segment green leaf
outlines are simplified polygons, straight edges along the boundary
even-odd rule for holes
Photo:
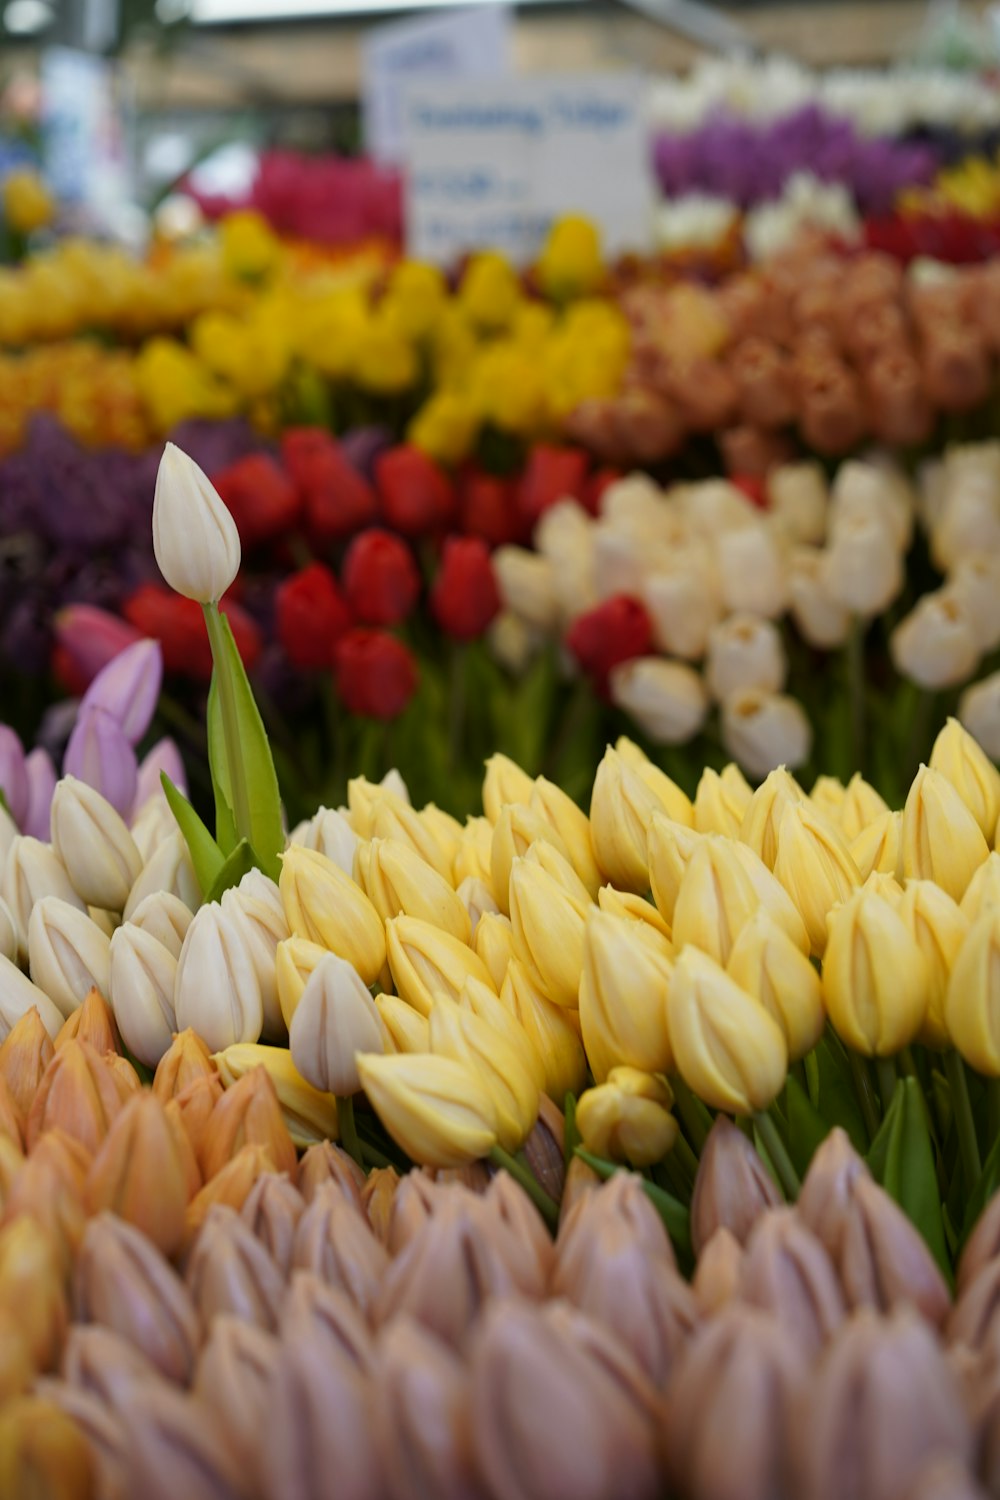
[[[224,855],[228,856],[239,842],[232,807],[232,797],[225,743],[225,738],[216,672],[213,671],[206,711],[208,755],[215,803],[216,823],[216,841]]]
[[[205,825],[195,810],[166,774],[161,771],[161,782],[170,808],[187,843],[196,877],[202,892],[210,890],[225,862],[223,854]]]
[[[800,1177],[804,1177],[815,1152],[828,1134],[829,1128],[794,1074],[789,1074],[786,1084],[786,1103],[788,1122],[786,1145],[796,1171]]]
[[[260,861],[248,840],[242,838],[229,855],[218,873],[206,898],[209,903],[220,900],[225,891],[239,884],[245,874],[255,868],[261,868]]]
[[[640,1178],[641,1186],[660,1216],[681,1258],[688,1262],[692,1261],[693,1255],[690,1237],[690,1216],[687,1208],[663,1189],[645,1178]],[[617,1172],[627,1170],[619,1164],[601,1158],[578,1146],[575,1153],[603,1179],[608,1179]]]
[[[863,1154],[868,1148],[868,1136],[856,1097],[849,1063],[843,1049],[828,1036],[823,1036],[814,1050],[819,1076],[817,1110],[829,1129],[839,1125],[845,1130],[856,1150]]]
[[[963,1242],[968,1236],[986,1205],[1000,1185],[1000,1136],[998,1135],[987,1157],[978,1181],[968,1200],[963,1220],[961,1237]]]
[[[901,1096],[898,1082],[897,1086],[878,1131],[867,1153],[866,1161],[874,1177],[879,1183],[884,1184],[888,1161],[890,1136],[899,1110]]]
[[[907,1215],[920,1232],[946,1277],[951,1276],[933,1148],[927,1121],[925,1105],[919,1085],[913,1077],[897,1080],[889,1111],[869,1154],[869,1164],[876,1178]]]

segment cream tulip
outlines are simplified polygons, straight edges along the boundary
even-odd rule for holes
[[[45,991],[67,1018],[81,1004],[91,989],[96,987],[103,996],[107,996],[109,986],[110,940],[87,914],[56,896],[41,898],[32,908],[28,932],[29,967],[32,981]]]
[[[738,691],[753,689],[776,693],[783,687],[788,669],[780,633],[771,622],[746,614],[730,616],[715,627],[710,636],[705,670],[708,689],[717,702],[722,702]]]
[[[700,731],[710,708],[702,677],[689,667],[657,657],[633,658],[610,673],[609,685],[612,702],[634,719],[646,736],[656,744],[680,744],[688,742]]]
[[[847,640],[851,624],[851,612],[829,594],[824,573],[824,553],[817,547],[798,547],[791,554],[788,565],[788,585],[790,612],[798,631],[809,645],[822,650],[830,650],[842,646]]]
[[[675,565],[674,558],[668,571],[647,572],[641,583],[640,596],[650,618],[655,645],[664,653],[684,660],[697,661],[704,657],[711,632],[721,617],[721,607],[713,587],[714,581],[706,558],[696,557],[689,566]]]
[[[212,1051],[222,1051],[236,1042],[256,1042],[261,1034],[263,1023],[263,1006],[257,974],[240,929],[217,902],[201,906],[193,919],[184,940],[177,966],[174,1000],[174,1008],[178,1031],[190,1027],[204,1040]]]
[[[146,1066],[154,1067],[171,1045],[173,1034],[179,1029],[174,1007],[178,958],[150,931],[127,921],[114,934],[110,947],[109,998],[121,1036],[129,1050]]]
[[[286,1027],[281,1011],[277,988],[276,959],[277,945],[291,936],[277,884],[261,871],[254,869],[244,875],[238,886],[228,890],[222,895],[221,906],[224,914],[234,921],[243,938],[257,976],[263,1008],[262,1034],[270,1040],[281,1041],[285,1037]]]
[[[35,902],[49,895],[55,896],[85,912],[86,905],[74,888],[64,865],[51,846],[33,838],[20,835],[13,840],[7,853],[0,891],[14,922],[19,954],[27,956],[29,919]]]
[[[722,737],[726,750],[751,776],[764,777],[779,766],[798,766],[808,759],[812,746],[812,729],[805,711],[795,698],[754,688],[733,693],[722,705],[721,720]]]
[[[767,477],[767,494],[771,512],[786,528],[790,536],[797,542],[808,544],[822,543],[826,533],[828,500],[827,482],[822,468],[816,461],[781,465],[771,470]]]
[[[157,563],[165,580],[174,591],[203,604],[219,601],[235,579],[242,559],[237,525],[215,488],[195,462],[173,443],[167,443],[158,469],[153,506],[153,544]]]
[[[141,870],[131,888],[123,912],[124,920],[132,920],[139,906],[150,896],[166,892],[176,897],[192,912],[201,902],[201,892],[185,839],[178,829],[161,841]]]
[[[773,529],[763,520],[734,529],[723,530],[717,537],[715,546],[722,601],[725,610],[731,614],[756,616],[768,619],[776,618],[784,612],[787,599],[787,584],[784,560]]]
[[[830,597],[845,609],[863,618],[869,618],[883,612],[900,593],[904,582],[904,570],[900,548],[886,521],[875,512],[845,515],[834,530],[823,561],[821,576]]]
[[[1000,760],[1000,672],[995,672],[965,690],[959,701],[958,714],[959,720],[993,761]]]
[[[360,1091],[361,1083],[355,1059],[358,1053],[378,1053],[384,1051],[384,1027],[371,994],[353,965],[331,953],[324,957],[307,981],[289,1027],[289,1048],[294,1066],[302,1077],[316,1089],[344,1098]]]
[[[901,675],[925,689],[934,691],[966,683],[974,672],[980,657],[980,650],[973,624],[965,613],[958,596],[944,588],[925,595],[895,629],[890,638],[890,651],[894,664]]]
[[[530,624],[551,633],[557,627],[559,618],[559,602],[555,579],[555,570],[550,560],[536,553],[520,547],[505,545],[496,549],[491,557],[501,599],[506,608]]]
[[[143,866],[137,847],[121,817],[106,799],[91,787],[71,776],[64,776],[57,784],[51,806],[51,827],[53,848],[61,860],[78,895],[89,904],[111,911],[122,911]]]
[[[135,927],[148,932],[169,949],[175,958],[179,957],[184,938],[194,913],[176,896],[165,891],[148,895],[135,909],[127,920]]]

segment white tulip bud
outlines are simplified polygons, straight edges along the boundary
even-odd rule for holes
[[[193,911],[200,904],[201,894],[186,841],[178,829],[161,842],[139,873],[128,895],[123,914],[126,920],[131,921],[139,907],[148,896],[165,892],[175,896]]]
[[[148,862],[154,852],[166,838],[178,832],[178,825],[164,796],[156,794],[148,798],[131,821],[130,831],[144,863]]]
[[[492,561],[500,595],[505,607],[529,623],[549,632],[557,626],[559,617],[559,602],[556,594],[553,567],[548,559],[526,549],[513,546],[502,546],[493,553]]]
[[[1000,552],[1000,496],[994,486],[980,478],[947,484],[941,511],[931,533],[931,558],[940,571],[950,570],[964,557]]]
[[[463,903],[469,915],[471,927],[471,933],[473,940],[480,918],[486,914],[499,914],[500,910],[489,887],[481,880],[471,875],[462,880],[456,889],[456,894]]]
[[[147,896],[136,906],[127,919],[132,926],[149,933],[171,951],[175,959],[179,957],[182,945],[194,913],[180,898],[168,891],[156,891]]]
[[[276,971],[276,952],[278,943],[291,936],[277,885],[259,870],[250,870],[237,887],[225,891],[221,903],[223,912],[232,919],[242,935],[257,976],[263,1008],[263,1035],[272,1041],[284,1038],[286,1030],[278,999]]]
[[[711,541],[723,533],[737,528],[759,524],[760,513],[744,492],[727,480],[713,479],[682,487],[674,493],[681,513],[698,533]]]
[[[12,960],[16,960],[18,949],[17,926],[13,914],[5,901],[0,897],[0,954]]]
[[[788,571],[788,584],[791,615],[801,635],[808,644],[821,649],[831,649],[843,645],[850,631],[851,614],[829,595],[823,576],[823,554],[819,549],[811,547],[797,547],[790,556]]]
[[[338,811],[321,807],[316,814],[298,828],[288,844],[300,844],[323,854],[347,874],[352,876],[358,837],[345,817]]]
[[[52,843],[66,869],[73,886],[85,902],[112,911],[121,911],[143,866],[139,852],[122,818],[100,793],[75,777],[65,776],[57,785],[51,808]]]
[[[822,576],[830,597],[851,612],[867,617],[881,613],[898,595],[904,584],[904,571],[901,553],[887,524],[877,513],[846,515],[835,528],[823,561]]]
[[[379,784],[382,789],[399,798],[408,805],[412,805],[409,789],[400,771],[396,767],[392,767],[383,776]]]
[[[1000,643],[1000,553],[970,555],[962,558],[951,573],[946,586],[948,591],[958,602],[966,615],[975,634],[980,653],[986,654],[995,650]]]
[[[214,1053],[238,1042],[256,1042],[261,1034],[263,1023],[263,1004],[255,967],[240,929],[216,902],[201,907],[195,915],[187,932],[178,962],[173,1006],[178,1030],[191,1026]]]
[[[0,1042],[4,1039],[16,1023],[34,1007],[38,1010],[43,1024],[50,1037],[55,1038],[63,1024],[65,1017],[50,997],[30,980],[13,962],[5,957],[0,957]]]
[[[767,480],[767,491],[771,512],[784,526],[788,535],[796,542],[804,544],[821,544],[826,537],[828,497],[826,480],[821,466],[816,463],[805,462],[785,465],[771,471]]]
[[[317,1089],[344,1097],[357,1093],[362,1087],[355,1063],[356,1053],[384,1052],[384,1029],[371,993],[353,965],[332,953],[321,960],[309,978],[292,1018],[289,1034],[289,1045],[293,1064],[301,1075]]]
[[[717,701],[722,701],[738,690],[754,688],[777,693],[784,684],[787,665],[781,636],[774,624],[754,616],[734,615],[717,625],[710,634],[705,676],[709,691]]]
[[[759,522],[724,531],[716,538],[716,554],[723,605],[727,612],[754,615],[769,619],[777,617],[784,611],[787,595],[784,560],[774,532],[765,522]]]
[[[75,891],[65,867],[52,846],[30,837],[16,836],[6,856],[2,885],[2,896],[15,923],[19,956],[26,959],[28,948],[28,928],[31,912],[35,902],[49,895],[54,895],[76,907],[82,912],[86,910],[86,904]]]
[[[12,817],[4,807],[0,806],[0,863],[5,861],[11,846],[19,834],[18,828]]]
[[[752,776],[762,778],[779,766],[795,767],[807,760],[811,750],[812,732],[808,718],[798,701],[794,698],[757,689],[749,689],[734,694],[722,704],[721,725],[723,742],[727,751]]]
[[[995,761],[1000,760],[1000,672],[995,672],[967,689],[960,698],[958,710],[959,720],[974,737],[989,757]]]
[[[611,520],[620,529],[639,529],[657,526],[664,512],[664,492],[647,474],[636,472],[614,482],[604,491],[601,504],[601,519]]]
[[[110,1001],[120,1033],[130,1051],[145,1065],[154,1067],[171,1045],[172,1037],[178,1026],[174,1008],[177,967],[177,958],[152,932],[133,923],[125,923],[115,933],[110,946]]]
[[[898,468],[886,462],[876,463],[852,460],[841,464],[831,490],[828,524],[832,536],[848,517],[874,516],[883,521],[899,550],[905,553],[912,539],[915,498],[907,480]]]
[[[509,610],[502,610],[489,625],[487,639],[491,654],[497,662],[515,677],[522,675],[548,639],[546,633]]]
[[[620,594],[639,595],[650,552],[651,536],[618,529],[612,522],[603,519],[593,527],[593,576],[595,593],[598,601]],[[571,606],[571,614],[578,614],[583,606],[578,601]],[[556,567],[552,570],[555,579]]]
[[[91,988],[95,987],[107,997],[109,984],[110,941],[88,914],[57,897],[46,896],[34,904],[29,921],[28,944],[31,980],[47,993],[66,1018],[83,1002]]]
[[[682,744],[693,738],[701,728],[709,710],[709,700],[702,677],[690,667],[658,657],[633,658],[615,668],[610,675],[610,693],[613,703],[631,716],[650,739],[659,744]]]
[[[231,585],[239,570],[241,555],[239,536],[234,519],[210,481],[194,461],[173,444],[167,442],[157,473],[152,517],[154,554],[164,579],[175,592],[203,604],[217,602]]]
[[[689,660],[700,660],[706,650],[710,632],[721,617],[717,582],[711,565],[700,548],[683,548],[676,565],[667,570],[646,574],[639,594],[649,614],[657,647],[665,653]]]
[[[594,527],[592,519],[576,501],[566,499],[544,512],[536,525],[533,540],[536,551],[552,564],[554,588],[562,616],[569,618],[594,604],[597,598],[594,562]]]
[[[960,603],[947,588],[923,596],[913,609],[893,631],[890,640],[890,652],[897,671],[923,688],[935,690],[965,683],[974,672],[980,657],[976,634]]]

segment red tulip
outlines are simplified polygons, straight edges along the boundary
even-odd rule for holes
[[[585,509],[594,516],[600,515],[602,502],[605,491],[623,477],[621,471],[612,467],[603,467],[593,472],[587,481],[583,493],[579,498]]]
[[[301,506],[300,496],[294,483],[268,454],[250,454],[213,476],[213,483],[236,522],[242,546],[251,548],[281,535],[292,527],[298,519]]]
[[[459,494],[459,508],[460,528],[464,534],[480,538],[491,547],[497,547],[520,540],[525,530],[517,506],[513,481],[470,469],[462,477]]]
[[[375,464],[375,476],[385,518],[390,525],[407,536],[419,536],[438,529],[449,521],[453,513],[455,502],[453,486],[444,471],[419,449],[409,445],[401,445],[380,455]]]
[[[391,625],[401,622],[412,610],[420,592],[420,576],[410,548],[403,540],[382,529],[374,528],[363,532],[352,541],[345,555],[341,581],[349,607],[355,617],[366,624]]]
[[[305,670],[327,668],[332,664],[335,645],[352,624],[351,614],[331,570],[317,561],[285,580],[275,592],[276,629],[279,640],[292,664]]]
[[[442,563],[431,591],[430,604],[435,618],[445,632],[459,640],[470,640],[481,635],[499,611],[501,601],[488,550],[481,539],[451,537],[444,544]]]
[[[601,691],[606,691],[608,678],[613,668],[630,659],[647,654],[652,648],[652,629],[649,617],[641,602],[626,595],[617,595],[577,617],[567,635],[567,644],[585,672],[593,679]]]
[[[307,528],[314,540],[323,543],[349,536],[374,521],[378,508],[377,498],[372,488],[351,464],[336,441],[324,429],[300,428],[287,431],[282,438],[282,452],[286,466],[301,496]]]
[[[84,604],[72,604],[60,610],[54,618],[55,646],[52,665],[57,679],[74,696],[81,696],[98,672],[128,646],[141,639],[142,633],[122,619],[98,607]]]
[[[178,595],[164,585],[149,583],[140,586],[123,605],[124,617],[144,635],[161,641],[165,670],[201,681],[211,680],[212,658],[201,606],[194,601]],[[262,643],[258,627],[240,606],[224,599],[221,606],[229,621],[238,649],[246,667],[251,668],[260,654]]]
[[[543,513],[564,498],[582,499],[589,466],[588,457],[582,450],[542,444],[533,448],[519,487],[519,505],[522,515],[533,525]]]
[[[417,687],[418,671],[415,659],[404,643],[383,631],[355,628],[343,636],[335,648],[334,663],[336,688],[349,712],[383,720],[394,719],[407,707]]]

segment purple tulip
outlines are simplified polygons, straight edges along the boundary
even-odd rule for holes
[[[178,747],[171,737],[164,737],[153,745],[139,765],[134,805],[138,811],[150,797],[162,791],[161,772],[165,772],[173,784],[186,795],[187,790],[186,773]]]
[[[134,803],[137,783],[137,762],[133,748],[117,720],[101,708],[90,708],[80,713],[69,741],[63,761],[63,773],[75,776],[100,792],[126,819]]]
[[[126,622],[102,609],[86,604],[72,604],[59,611],[55,618],[56,640],[66,653],[73,671],[89,684],[101,669],[107,665],[126,648],[141,639],[137,630]]]
[[[15,731],[6,725],[0,725],[0,787],[11,816],[19,828],[23,827],[28,805],[28,782],[23,745]]]
[[[87,689],[80,706],[81,715],[91,708],[102,709],[118,722],[130,744],[136,745],[148,728],[158,701],[163,672],[162,651],[158,641],[144,638],[127,647],[100,670]]]
[[[50,810],[57,779],[55,768],[51,757],[43,747],[36,747],[27,755],[25,763],[28,786],[27,810],[23,827],[24,834],[48,842],[50,831]]]

